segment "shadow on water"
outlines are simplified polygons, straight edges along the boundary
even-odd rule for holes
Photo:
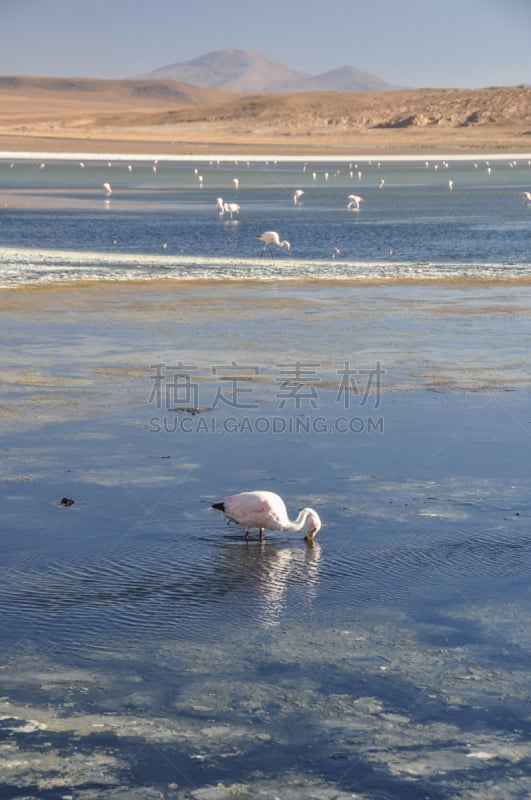
[[[312,787],[333,787],[333,792],[322,797],[336,797],[339,790],[358,793],[371,800],[451,800],[459,790],[460,796],[521,797],[501,789],[530,775],[530,756],[509,757],[505,752],[485,761],[468,757],[489,735],[504,739],[516,754],[528,744],[531,728],[527,706],[492,697],[492,692],[477,693],[474,704],[454,706],[390,670],[378,675],[368,670],[321,664],[318,655],[314,664],[285,663],[271,660],[249,675],[218,673],[220,692],[227,692],[224,709],[200,708],[213,691],[208,679],[197,683],[192,701],[180,706],[177,699],[182,686],[174,685],[161,705],[158,682],[166,671],[155,667],[150,677],[154,682],[151,717],[124,693],[124,683],[117,677],[109,678],[109,663],[100,665],[107,679],[105,695],[99,703],[93,686],[79,702],[61,706],[56,695],[39,686],[32,699],[41,709],[52,708],[65,727],[29,730],[33,722],[3,715],[0,724],[0,745],[7,754],[7,770],[0,785],[0,800],[26,797],[55,800],[73,792],[84,798],[140,796],[135,793],[155,786],[163,797],[229,797],[223,792],[200,795],[205,787],[240,786],[240,798],[256,796],[248,785],[260,786],[268,799],[301,781],[299,797],[308,797]],[[252,702],[254,686],[257,698],[252,713],[238,705],[242,698]],[[301,706],[295,685],[302,684],[309,702]],[[33,682],[42,680],[42,675],[25,675]],[[102,727],[102,732],[89,731],[90,725]],[[320,707],[312,711],[312,697]]]

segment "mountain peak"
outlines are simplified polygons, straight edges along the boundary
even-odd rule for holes
[[[309,77],[304,73],[296,71],[259,53],[236,49],[226,49],[211,52],[188,61],[179,62],[157,69],[141,77],[148,78],[182,81],[212,88],[220,88],[232,91],[249,92],[268,92],[267,88],[271,83],[293,81]]]
[[[315,76],[291,68],[260,53],[239,49],[229,48],[211,52],[187,61],[173,63],[138,77],[150,79],[179,81],[206,87],[223,89],[231,91],[255,93],[325,91],[382,91],[396,88],[377,76],[357,69],[352,66],[343,66]]]

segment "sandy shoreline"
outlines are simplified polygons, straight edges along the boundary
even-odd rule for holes
[[[1,286],[0,310],[22,310],[25,306],[49,295],[55,297],[58,291],[70,302],[74,302],[78,292],[88,295],[101,289],[106,295],[113,289],[136,290],[142,294],[152,292],[158,293],[172,290],[185,293],[189,290],[211,289],[217,287],[224,291],[238,287],[258,290],[265,285],[282,287],[288,292],[292,289],[322,290],[343,288],[350,289],[367,289],[373,287],[422,288],[437,287],[460,290],[482,287],[488,288],[505,287],[512,288],[531,286],[531,277],[486,278],[451,278],[447,277],[401,278],[365,278],[355,279],[347,277],[341,278],[274,278],[202,279],[177,278],[173,279],[128,279],[66,280],[47,283],[27,282],[23,285],[15,284]]]
[[[57,133],[48,136],[45,129],[39,133],[21,133],[10,135],[0,129],[0,149],[5,152],[49,153],[59,155],[70,152],[85,153],[104,158],[109,154],[154,155],[160,158],[177,156],[193,159],[225,157],[238,158],[245,154],[265,159],[281,156],[295,159],[299,157],[310,160],[327,156],[334,159],[409,156],[413,158],[435,158],[460,156],[481,158],[484,152],[500,158],[513,154],[517,157],[526,157],[530,150],[528,133],[516,132],[512,126],[485,131],[479,127],[463,129],[455,128],[417,129],[407,132],[396,130],[355,131],[341,135],[314,132],[310,135],[293,132],[266,136],[240,135],[231,129],[239,123],[233,123],[230,131],[219,130],[208,124],[192,130],[187,128],[172,130],[172,125],[166,130],[134,130],[126,133],[122,130],[104,133],[92,131],[85,136],[81,130],[70,136]]]

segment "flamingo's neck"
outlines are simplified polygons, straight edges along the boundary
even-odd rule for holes
[[[301,510],[295,521],[288,520],[286,525],[284,526],[284,530],[295,531],[299,531],[304,527],[306,519],[308,515],[308,510]]]

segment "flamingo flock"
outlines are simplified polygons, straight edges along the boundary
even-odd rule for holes
[[[278,249],[283,249],[288,253],[291,249],[291,243],[287,239],[283,239],[277,230],[266,230],[254,237],[262,244],[260,258],[267,252],[273,259],[273,246]],[[239,202],[227,201],[222,197],[216,197],[216,205],[220,218],[225,218],[226,224],[239,225],[241,209]],[[361,194],[349,193],[346,199],[346,210],[352,212],[360,212],[365,199]],[[319,174],[326,184],[342,174],[341,168],[331,172],[325,170],[320,173],[314,170],[310,173],[312,181],[317,182]],[[361,181],[363,174],[359,164],[351,162],[348,165],[348,174],[353,181],[356,177]],[[110,199],[113,194],[113,188],[108,180],[102,184],[106,205],[110,208]],[[305,190],[298,188],[293,190],[292,198],[294,206],[302,206],[302,199],[305,194]],[[443,160],[439,163],[425,162],[425,167],[436,170],[440,168],[449,169],[449,161]],[[199,173],[199,167],[193,169],[197,186],[202,190],[205,185],[205,177]],[[518,193],[525,206],[531,207],[531,191],[518,191]],[[240,191],[240,177],[231,177],[233,191]],[[329,253],[332,260],[339,256],[341,250],[335,246]],[[487,176],[493,175],[493,167],[490,162],[484,162]],[[380,177],[376,184],[381,191],[386,185],[385,177]],[[152,172],[157,175],[158,167],[158,158],[152,162]],[[446,184],[451,193],[454,189],[454,181],[450,178]],[[48,166],[42,161],[37,167],[42,171]],[[133,164],[126,164],[126,169],[130,174],[133,170]],[[209,166],[220,165],[220,160],[209,162]],[[84,170],[86,166],[85,161],[79,161],[79,167]],[[306,173],[309,164],[305,162],[301,172]],[[514,169],[518,162],[514,160],[508,164]],[[477,170],[481,165],[476,161],[473,166]],[[167,241],[162,244],[164,251],[168,246]],[[375,162],[374,166],[381,167],[381,162]],[[106,166],[113,167],[112,162],[108,161]],[[389,248],[389,255],[393,255],[393,248]],[[373,167],[373,162],[369,160],[368,167]],[[531,158],[527,165],[531,167]],[[251,166],[248,160],[245,165]],[[235,166],[240,162],[234,161]],[[15,166],[12,162],[10,168]],[[270,162],[265,162],[268,167]]]

